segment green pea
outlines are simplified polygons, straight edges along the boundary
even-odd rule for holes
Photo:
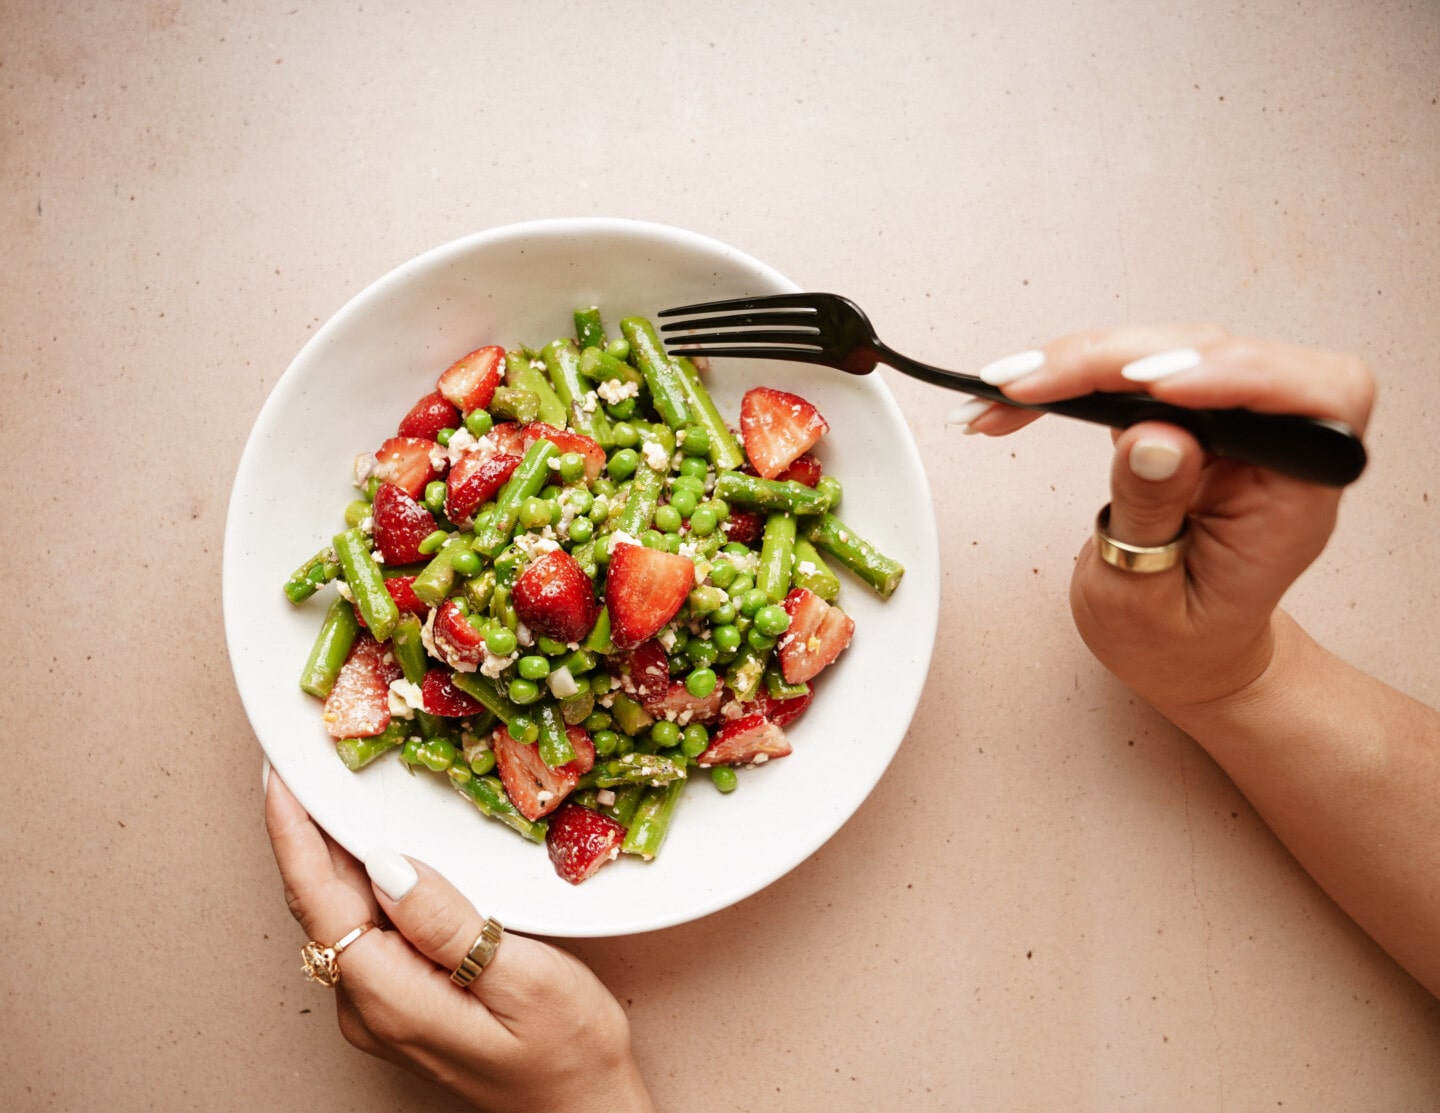
[[[657,508],[654,515],[654,525],[661,531],[667,533],[677,532],[682,524],[682,515],[673,505],[666,504]]]
[[[717,587],[723,590],[730,586],[737,574],[735,566],[728,561],[718,561],[710,567],[709,580]]]
[[[592,734],[592,740],[598,756],[607,756],[615,752],[621,736],[611,730],[605,729],[597,731]]]
[[[672,652],[667,659],[668,669],[671,676],[677,677],[687,673],[691,666],[688,658],[682,650],[678,652]]]
[[[725,500],[713,497],[703,504],[715,513],[717,521],[722,522],[728,519],[730,515],[730,506]]]
[[[681,462],[679,469],[679,476],[699,479],[703,482],[709,470],[708,462],[701,458],[693,456],[686,456]]]
[[[658,531],[654,529],[649,529],[642,532],[639,539],[643,546],[651,549],[664,550],[664,539],[662,534]]]
[[[431,555],[438,551],[450,535],[445,530],[435,530],[424,538],[418,545],[418,551],[425,555]]]
[[[728,601],[710,613],[709,620],[712,625],[718,628],[734,623],[737,616],[734,604]]]
[[[763,590],[756,588],[751,588],[744,593],[739,602],[739,609],[742,614],[752,618],[761,608],[769,604],[769,598]]]
[[[698,504],[698,499],[694,492],[686,488],[673,490],[668,505],[673,508],[681,518],[690,518],[695,511]]]
[[[714,692],[718,682],[717,676],[713,669],[706,667],[694,669],[686,678],[685,685],[690,694],[698,699],[703,699],[709,696]]]
[[[586,517],[577,516],[570,521],[568,528],[568,535],[570,540],[576,544],[584,544],[593,538],[594,526],[590,519]]]
[[[737,575],[728,589],[730,600],[738,604],[743,595],[754,588],[754,579],[750,574],[741,572]]]
[[[673,554],[678,554],[680,547],[683,542],[683,538],[679,532],[668,532],[663,535],[662,542],[663,551]]]
[[[493,426],[493,419],[489,413],[483,409],[474,409],[465,418],[466,427],[472,435],[478,438],[487,434]]]
[[[494,751],[488,749],[479,752],[470,761],[469,766],[472,773],[477,776],[486,775],[494,769],[496,762]]]
[[[359,526],[361,522],[372,514],[372,504],[365,499],[356,499],[347,505],[344,516],[347,527],[352,528]]]
[[[721,653],[734,653],[739,649],[742,639],[740,631],[732,624],[723,624],[713,628],[711,641]]]
[[[442,737],[425,740],[412,739],[406,743],[402,753],[402,760],[411,765],[422,764],[434,772],[442,772],[450,768],[454,763],[457,755],[453,743]]]
[[[508,694],[511,701],[522,706],[528,705],[538,701],[540,694],[539,686],[534,682],[520,677],[510,680],[508,688]]]
[[[635,745],[634,740],[630,736],[623,734],[618,734],[614,749],[615,756],[623,756],[633,751]]]
[[[591,491],[596,498],[612,499],[618,489],[616,483],[604,475],[599,475],[591,485]]]
[[[677,438],[682,451],[687,457],[700,458],[706,457],[710,450],[710,439],[708,433],[702,426],[692,425],[685,427]]]
[[[444,506],[447,492],[447,486],[445,482],[437,479],[428,483],[425,488],[423,498],[424,505],[435,514],[442,511]]]
[[[721,551],[726,554],[737,556],[745,556],[750,553],[750,549],[744,544],[740,542],[732,542],[725,545]]]
[[[719,791],[726,794],[734,791],[738,785],[738,777],[734,769],[728,766],[715,766],[710,771],[712,782]]]
[[[612,722],[612,717],[605,711],[594,711],[583,720],[581,725],[592,734],[609,728]]]
[[[682,732],[681,747],[684,755],[691,758],[698,757],[709,745],[709,732],[703,724],[693,723],[684,728]]]
[[[619,421],[628,421],[634,417],[638,411],[638,406],[635,398],[631,396],[612,404],[607,404],[606,409],[608,415]]]
[[[702,537],[710,535],[718,527],[719,523],[714,511],[708,507],[702,506],[694,510],[690,517],[690,525],[692,533]]]
[[[769,604],[756,611],[753,616],[754,624],[753,629],[758,631],[762,636],[777,637],[788,629],[790,622],[790,617],[783,607],[777,604]]]
[[[752,626],[746,633],[746,642],[754,649],[760,653],[773,648],[777,641],[776,637],[763,635],[760,631]]]
[[[513,714],[507,726],[507,732],[514,740],[523,742],[527,740],[527,735],[531,730],[535,731],[538,738],[538,726],[530,715],[523,713]]]
[[[581,485],[567,490],[564,497],[564,504],[572,508],[577,515],[587,515],[592,510],[595,499],[587,489]]]
[[[544,487],[539,493],[539,497],[543,500],[552,503],[557,503],[564,492],[564,488],[558,485],[550,484]]]
[[[672,748],[680,743],[681,729],[673,722],[666,720],[658,720],[650,729],[650,739],[660,749]]]
[[[517,644],[515,633],[503,626],[499,626],[487,633],[485,645],[489,652],[496,656],[507,656],[515,651]]]
[[[479,555],[471,549],[461,547],[454,555],[452,559],[452,567],[457,574],[469,578],[480,573],[482,566],[482,561]]]
[[[668,652],[672,657],[683,652],[690,639],[689,634],[682,628],[678,626],[672,628],[674,636]]]
[[[622,362],[628,359],[630,352],[630,344],[625,338],[621,337],[610,341],[606,346],[605,350],[607,354]]]
[[[520,508],[518,519],[521,526],[527,529],[539,528],[551,523],[551,504],[542,498],[532,496],[525,499]]]
[[[436,442],[442,446],[448,446],[448,445],[456,430],[452,428],[442,428],[436,434],[435,438]]]
[[[585,474],[585,458],[577,452],[565,452],[559,458],[559,475],[568,483],[575,483]]]
[[[550,674],[550,663],[544,656],[531,654],[521,657],[516,663],[516,669],[520,677],[527,680],[536,681],[544,679]]]
[[[727,601],[725,593],[718,588],[703,586],[691,590],[688,600],[692,611],[697,614],[709,614]]]
[[[542,635],[537,640],[536,645],[540,652],[549,657],[554,657],[569,653],[568,646],[564,642]]]
[[[382,483],[378,477],[372,476],[366,482],[364,493],[365,498],[373,502],[375,495]]]
[[[704,496],[704,486],[703,479],[681,474],[674,481],[671,487],[675,490],[689,490],[699,498]]]
[[[602,495],[594,497],[588,517],[593,524],[598,525],[605,522],[609,516],[610,504],[609,499]]]
[[[608,672],[596,671],[591,675],[592,691],[598,695],[608,693],[611,689],[612,683],[612,679]]]
[[[607,465],[607,470],[610,476],[618,482],[633,476],[639,464],[639,455],[631,448],[622,448],[614,453],[610,458]]]
[[[708,668],[714,665],[718,659],[719,651],[711,639],[697,638],[692,639],[686,646],[685,654],[690,663],[700,668]]]

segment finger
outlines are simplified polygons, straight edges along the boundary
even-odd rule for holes
[[[986,400],[973,398],[950,410],[946,417],[947,424],[960,426],[965,434],[1003,435],[1021,429],[1043,415],[1037,412]]]
[[[1143,546],[1165,545],[1177,537],[1183,528],[1200,477],[1204,456],[1194,438],[1179,428],[1164,423],[1148,422],[1131,427],[1116,438],[1111,477],[1111,508],[1106,532],[1117,541]]]

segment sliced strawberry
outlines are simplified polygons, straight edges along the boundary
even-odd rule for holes
[[[711,723],[719,717],[720,709],[726,698],[726,693],[723,685],[717,686],[710,696],[698,698],[691,694],[682,680],[668,681],[667,691],[658,699],[643,701],[646,711],[658,718],[665,718],[683,725],[691,723]]]
[[[520,455],[500,454],[487,456],[474,452],[466,452],[451,468],[447,478],[447,491],[445,503],[445,515],[456,524],[468,521],[480,506],[494,498],[509,479],[522,459]]]
[[[434,441],[411,437],[394,437],[385,441],[376,453],[378,464],[373,474],[382,481],[397,486],[413,498],[419,498],[430,481],[439,477],[440,473],[431,455],[439,446]]]
[[[680,609],[694,585],[694,565],[687,557],[621,542],[612,549],[606,585],[606,602],[610,613],[612,641],[618,649],[632,648],[655,635]]]
[[[775,478],[782,481],[793,480],[813,489],[823,474],[823,467],[819,459],[812,454],[807,452],[796,459]]]
[[[419,549],[420,542],[436,529],[435,520],[429,511],[401,488],[385,482],[377,488],[372,506],[373,539],[385,563],[391,565],[403,565],[426,559]]]
[[[512,593],[512,602],[520,619],[535,632],[565,643],[577,642],[589,633],[598,616],[599,608],[595,598],[593,583],[577,560],[562,549],[556,549],[535,560],[516,579]]]
[[[546,838],[547,850],[558,875],[571,884],[578,884],[592,876],[604,865],[618,857],[627,830],[624,826],[604,814],[576,804],[567,804],[550,823]]]
[[[804,695],[782,699],[775,698],[762,686],[754,700],[747,705],[753,712],[761,714],[778,726],[785,726],[799,718],[808,707],[813,697],[813,689]]]
[[[438,655],[453,668],[463,671],[474,671],[484,656],[484,639],[480,632],[473,626],[454,599],[445,601],[435,613],[431,632],[431,636]]]
[[[483,439],[491,443],[498,453],[523,456],[530,443],[525,438],[524,427],[515,422],[502,422],[493,426]]]
[[[782,604],[791,620],[790,626],[780,639],[776,649],[785,681],[792,684],[808,681],[833,662],[849,644],[855,628],[854,620],[838,608],[831,605],[809,590],[798,587],[791,590]]]
[[[459,410],[439,392],[435,391],[420,399],[399,424],[398,433],[400,437],[425,439],[433,442],[442,429],[455,429],[459,427],[461,416]]]
[[[728,516],[722,525],[722,529],[729,541],[751,545],[762,538],[765,520],[765,515],[759,512],[732,508]]]
[[[644,642],[626,653],[613,655],[609,658],[612,669],[618,673],[623,690],[644,705],[661,702],[668,693],[671,682],[667,655],[659,641],[652,639]]]
[[[414,576],[389,577],[384,581],[387,590],[401,612],[412,614],[423,619],[431,608],[413,592]],[[357,604],[354,609],[357,620],[362,627],[368,626]]]
[[[592,438],[572,431],[560,429],[542,422],[533,422],[523,427],[522,434],[527,449],[536,439],[545,439],[556,445],[561,453],[572,452],[580,454],[585,460],[586,485],[593,483],[606,466],[607,456],[602,446]]]
[[[740,428],[746,454],[758,473],[768,479],[774,479],[793,462],[812,447],[828,430],[828,424],[812,404],[799,396],[765,387],[756,387],[744,394],[740,409]]]
[[[716,732],[705,750],[698,756],[697,761],[702,768],[717,765],[749,765],[760,764],[768,760],[789,755],[792,749],[781,727],[760,714],[752,713],[733,720]]]
[[[501,780],[511,801],[526,818],[534,821],[557,809],[576,784],[580,776],[572,763],[551,770],[540,757],[537,745],[519,742],[511,737],[506,727],[502,725],[492,734],[491,743]]]
[[[437,391],[464,413],[488,407],[503,377],[505,352],[502,347],[492,345],[477,349],[462,357],[443,372],[437,381]]]
[[[385,648],[366,632],[356,638],[329,694],[325,701],[322,719],[329,734],[337,739],[375,736],[382,732],[390,723],[389,683],[400,676],[399,667]]]
[[[579,777],[591,771],[595,765],[597,752],[589,732],[579,725],[569,725],[567,729],[567,737],[576,755],[574,759],[561,768],[574,772]]]
[[[463,717],[478,714],[484,710],[484,705],[454,685],[452,673],[446,669],[436,668],[427,671],[421,685],[424,709],[431,714],[449,717]]]

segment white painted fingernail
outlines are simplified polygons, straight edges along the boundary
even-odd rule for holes
[[[375,848],[365,857],[364,864],[371,881],[393,901],[402,901],[418,881],[418,873],[404,856],[387,848]]]
[[[946,424],[963,426],[962,432],[970,434],[975,431],[969,427],[971,422],[990,409],[993,403],[986,400],[972,399],[947,413]]]
[[[1167,442],[1142,439],[1133,446],[1129,455],[1129,465],[1132,472],[1140,478],[1150,481],[1168,480],[1176,474],[1182,459],[1182,454],[1179,448]]]
[[[267,757],[262,757],[262,793],[268,792],[268,783],[270,776],[271,766]]]
[[[978,372],[978,377],[992,385],[1004,385],[1015,381],[1035,371],[1043,365],[1045,359],[1043,351],[1032,349],[1013,354],[989,364]]]
[[[1121,376],[1130,381],[1146,383],[1158,381],[1197,367],[1201,361],[1201,354],[1192,347],[1159,352],[1129,363],[1122,368]]]

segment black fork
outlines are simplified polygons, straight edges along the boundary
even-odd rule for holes
[[[982,398],[1017,406],[998,388],[977,377],[925,364],[901,355],[880,341],[866,315],[847,298],[827,293],[801,293],[717,301],[665,309],[657,315],[662,318],[685,317],[662,325],[665,337],[670,354],[766,359],[816,363],[861,376],[882,363],[913,378]],[[1120,429],[1150,419],[1186,428],[1208,452],[1318,484],[1339,487],[1356,480],[1366,465],[1366,451],[1356,432],[1342,422],[1292,414],[1260,413],[1243,409],[1187,409],[1159,401],[1146,393],[1098,393],[1020,408],[1058,414]]]

